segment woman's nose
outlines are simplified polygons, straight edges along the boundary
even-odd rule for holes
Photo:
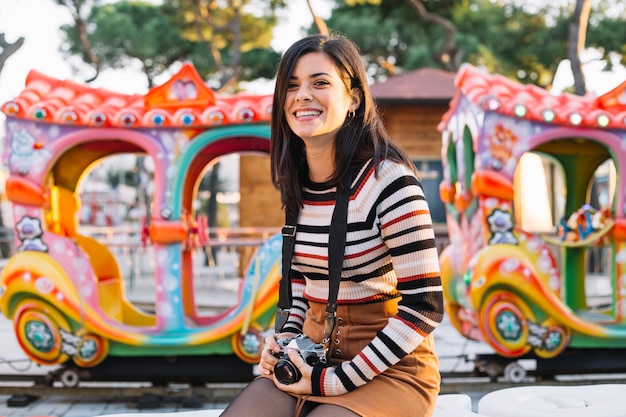
[[[311,100],[311,95],[308,91],[308,90],[304,88],[300,88],[297,92],[296,97],[296,101],[301,102],[307,102]]]

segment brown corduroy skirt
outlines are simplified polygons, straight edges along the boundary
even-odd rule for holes
[[[434,350],[434,343],[432,333],[410,354],[365,385],[343,395],[337,396],[299,396],[300,401],[306,401],[338,405],[348,409],[364,417],[429,417],[433,413],[440,385],[439,362]],[[337,321],[330,347],[332,354],[331,359],[334,365],[353,358],[365,347],[397,312],[398,299],[384,302],[355,305],[339,306],[337,310]],[[323,334],[325,305],[311,302],[302,331],[313,340],[320,343]]]

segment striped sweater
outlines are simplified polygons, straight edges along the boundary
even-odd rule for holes
[[[372,160],[364,165],[352,183],[348,214],[348,229],[338,304],[352,304],[382,301],[401,296],[398,312],[359,355],[335,368],[315,368],[312,376],[313,394],[331,396],[343,394],[365,384],[410,353],[438,326],[443,316],[443,301],[437,252],[429,209],[420,183],[412,171],[403,165],[386,160],[382,163],[376,177]],[[293,303],[284,331],[301,332],[309,300],[326,304],[328,293],[328,232],[335,201],[335,188],[321,183],[306,183],[303,188],[304,205],[299,217],[291,271]]]

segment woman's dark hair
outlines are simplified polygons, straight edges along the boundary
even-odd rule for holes
[[[289,83],[298,59],[302,56],[312,52],[322,53],[334,63],[348,90],[357,89],[361,95],[361,101],[353,116],[347,118],[344,124],[338,131],[334,148],[334,164],[335,170],[329,181],[331,185],[338,185],[351,166],[358,167],[371,158],[379,162],[385,158],[405,164],[412,169],[416,169],[406,153],[392,143],[385,129],[370,92],[363,62],[358,49],[352,41],[345,37],[338,35],[327,36],[321,35],[311,35],[296,42],[287,49],[278,66],[272,109],[270,154],[271,160],[271,174],[274,185],[280,190],[282,204],[289,213],[296,214],[302,206],[301,185],[303,180],[308,174],[304,143],[290,128],[286,120],[284,108]]]

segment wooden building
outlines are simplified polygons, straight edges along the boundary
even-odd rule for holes
[[[439,196],[439,185],[442,179],[442,168],[441,159],[442,139],[437,127],[448,108],[449,103],[455,92],[454,73],[431,68],[423,68],[418,70],[395,76],[384,82],[373,84],[371,90],[381,113],[386,127],[394,142],[406,150],[420,171],[424,188],[430,207],[433,220],[436,224],[445,224],[445,208]]]

